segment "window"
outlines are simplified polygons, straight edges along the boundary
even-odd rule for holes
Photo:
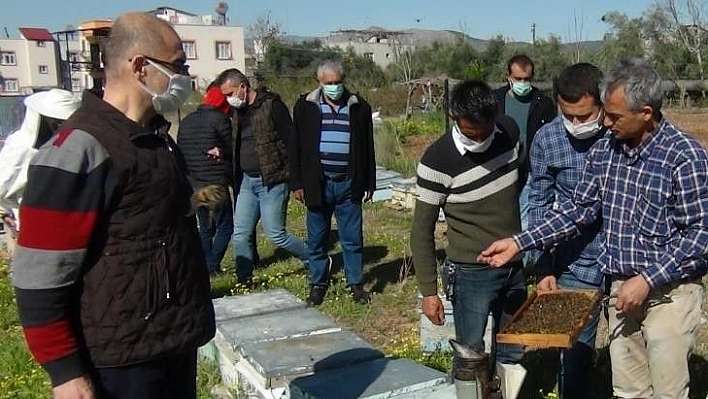
[[[47,74],[49,73],[49,69],[48,65],[39,65],[39,73],[42,74]]]
[[[228,60],[232,59],[231,48],[231,42],[216,42],[216,58],[220,60]]]
[[[0,52],[0,65],[16,65],[16,59],[15,52]]]
[[[374,60],[374,54],[372,52],[368,52],[363,54],[365,58],[366,58],[372,61]]]
[[[83,86],[82,83],[81,78],[77,77],[73,78],[72,79],[72,91],[75,92],[79,92],[83,90]]]
[[[37,47],[46,47],[46,45],[45,41],[37,41],[36,43]]]
[[[191,79],[191,85],[192,91],[198,91],[199,89],[198,79],[196,76],[192,76]]]
[[[79,53],[75,52],[71,52],[69,55],[69,61],[71,65],[71,70],[73,71],[77,71],[81,70],[80,58]]]
[[[7,92],[19,92],[19,84],[17,79],[5,79],[4,86],[4,91]]]
[[[79,35],[78,31],[72,31],[67,34],[67,39],[70,41],[79,41]]]
[[[183,41],[182,44],[183,50],[187,59],[197,59],[196,45],[194,41]]]

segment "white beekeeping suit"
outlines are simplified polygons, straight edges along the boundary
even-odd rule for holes
[[[19,227],[19,220],[18,209],[27,180],[27,170],[32,156],[36,153],[39,146],[38,140],[41,136],[52,135],[56,132],[40,132],[41,128],[46,129],[46,124],[41,124],[42,116],[62,121],[67,119],[80,106],[80,100],[69,91],[58,89],[53,89],[48,91],[36,93],[25,98],[26,113],[20,128],[8,136],[0,153],[0,210],[4,214],[12,212]]]

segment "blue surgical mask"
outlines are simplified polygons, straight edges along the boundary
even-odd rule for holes
[[[531,91],[532,87],[530,82],[528,81],[515,81],[511,80],[510,82],[511,84],[512,90],[516,96],[523,97],[528,95]]]
[[[334,84],[322,85],[325,96],[332,100],[339,100],[344,92],[344,87],[342,83]]]

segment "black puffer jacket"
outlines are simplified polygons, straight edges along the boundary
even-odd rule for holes
[[[180,123],[177,139],[178,144],[183,154],[187,169],[193,184],[198,187],[211,184],[216,184],[226,186],[231,185],[232,171],[232,142],[231,138],[232,132],[231,123],[229,117],[211,105],[200,105],[196,111],[186,116]],[[214,147],[220,147],[223,159],[220,161],[216,161],[207,157],[206,151]]]
[[[82,130],[94,137],[109,154],[110,169],[105,182],[106,205],[92,239],[81,276],[80,313],[81,331],[93,365],[97,367],[110,367],[134,364],[193,349],[208,342],[215,333],[214,312],[210,297],[209,280],[194,217],[188,217],[190,189],[177,158],[179,150],[174,148],[164,125],[155,131],[141,127],[93,95],[87,93],[81,108],[65,123],[63,127]]]

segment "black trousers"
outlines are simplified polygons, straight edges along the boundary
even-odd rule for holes
[[[197,354],[196,349],[188,352],[144,363],[128,366],[112,368],[103,368],[97,369],[94,378],[94,382],[99,399],[196,399],[196,382]]]

